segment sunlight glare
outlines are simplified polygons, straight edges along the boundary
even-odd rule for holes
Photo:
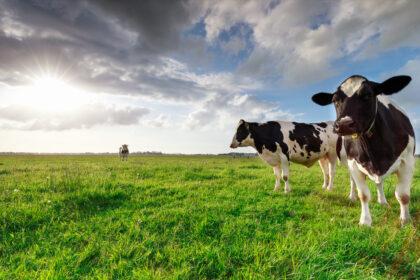
[[[18,94],[19,103],[45,110],[52,111],[60,111],[82,106],[90,101],[87,95],[79,89],[67,83],[58,77],[48,76],[49,75],[33,79],[32,84],[22,87]]]

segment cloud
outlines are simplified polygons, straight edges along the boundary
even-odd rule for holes
[[[289,83],[307,83],[324,79],[337,73],[334,64],[337,60],[349,57],[362,58],[379,54],[401,47],[420,47],[420,33],[416,31],[420,25],[420,19],[416,13],[420,8],[420,1],[395,1],[391,0],[383,1],[378,0],[374,1],[309,1],[300,0],[268,1],[244,1],[239,6],[235,0],[213,3],[205,19],[208,40],[216,40],[221,32],[228,30],[239,22],[246,24],[253,29],[254,51],[239,69],[242,74],[257,75],[261,78],[274,75]]]
[[[141,119],[150,112],[147,108],[129,107],[124,108],[108,107],[103,104],[95,104],[83,105],[78,108],[61,112],[49,112],[28,106],[16,105],[11,105],[0,108],[0,127],[4,129],[27,130],[55,130],[59,131],[73,129],[85,129],[101,125],[131,125],[138,124]]]
[[[1,2],[0,23],[0,56],[2,63],[0,67],[0,80],[6,83],[22,83],[29,74],[24,70],[38,64],[59,64],[75,76],[75,81],[94,90],[123,94],[137,94],[179,99],[189,100],[200,92],[192,81],[159,75],[166,69],[168,58],[198,68],[197,62],[211,59],[211,53],[207,50],[216,40],[227,54],[237,55],[248,45],[243,34],[236,34],[225,39],[220,39],[220,34],[240,24],[250,30],[253,51],[245,54],[235,75],[245,75],[255,80],[263,81],[278,79],[290,84],[305,83],[321,80],[336,74],[335,62],[341,58],[356,57],[361,58],[378,54],[401,47],[419,47],[420,36],[417,30],[420,25],[420,19],[417,15],[420,5],[419,1],[376,0],[372,1],[318,1],[290,0],[279,1],[265,0],[258,1],[254,0],[241,1],[240,6],[236,0],[214,1],[74,1],[14,1],[6,0]],[[201,21],[205,29],[205,37],[189,34],[189,30]],[[180,88],[179,92],[174,93],[174,88]],[[193,88],[191,93],[187,88]]]
[[[289,112],[281,110],[278,104],[265,101],[261,101],[252,96],[244,94],[226,95],[221,95],[217,94],[204,102],[194,111],[189,114],[184,124],[185,128],[190,129],[205,129],[211,126],[223,129],[230,127],[242,118],[252,121],[283,120],[299,119],[300,114],[292,114]]]
[[[238,36],[233,36],[227,41],[223,41],[221,44],[221,48],[227,53],[233,55],[237,55],[243,50],[246,48],[246,43],[244,40],[244,39],[237,35]]]
[[[148,120],[145,123],[150,126],[160,128],[168,127],[169,125],[169,118],[167,115],[161,114],[156,117],[156,118]]]
[[[147,97],[156,101],[172,102],[189,106],[190,112],[184,126],[191,128],[203,127],[211,123],[223,126],[223,120],[234,120],[245,113],[256,120],[290,116],[276,103],[267,102],[258,92],[271,87],[274,82],[303,85],[337,75],[336,61],[355,57],[362,59],[401,47],[418,47],[420,43],[420,33],[416,32],[420,24],[420,19],[417,15],[420,5],[420,1],[361,1],[315,1],[293,0],[274,1],[270,0],[222,1],[66,1],[22,1],[2,0],[0,7],[0,85],[13,86],[31,83],[32,78],[49,72],[57,72],[73,84],[90,92]],[[214,61],[208,65],[208,61],[219,55],[211,52],[215,45],[227,54],[235,56],[239,66],[234,69],[225,70]],[[47,127],[78,127],[60,120],[57,124],[48,124]],[[49,121],[44,118],[36,125],[29,126],[26,122],[24,127],[40,127]],[[149,124],[157,126],[166,124],[163,117]],[[88,127],[91,122],[85,120],[84,126]],[[194,32],[201,27],[205,32]],[[119,123],[116,118],[109,123]]]
[[[420,58],[410,60],[402,67],[393,74],[396,75],[408,75],[412,77],[412,80],[409,85],[400,92],[392,96],[393,100],[394,99],[405,108],[413,109],[414,108],[419,108],[420,102],[419,87],[420,89]],[[387,76],[383,78],[386,79],[391,76]]]

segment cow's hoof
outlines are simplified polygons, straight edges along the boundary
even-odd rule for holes
[[[349,197],[348,197],[350,201],[355,202],[357,200],[357,196],[355,195],[349,195]]]
[[[279,190],[278,186],[277,188],[276,186],[273,190],[274,192],[278,192]]]
[[[400,218],[401,226],[404,226],[410,223],[411,221],[410,217],[406,218]]]
[[[290,189],[286,189],[285,188],[284,193],[286,193],[286,194],[291,192],[291,190]]]
[[[333,187],[327,187],[327,191],[332,191],[333,189]]]
[[[387,201],[378,201],[379,204],[385,207],[390,208],[390,206]]]
[[[365,218],[361,218],[359,222],[359,225],[364,226],[371,227],[372,221],[372,220],[366,217]]]
[[[323,185],[322,188],[323,190],[327,189],[327,185]]]

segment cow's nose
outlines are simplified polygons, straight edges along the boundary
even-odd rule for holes
[[[340,127],[342,129],[350,129],[354,127],[355,122],[349,117],[345,117],[340,119],[335,122],[334,127],[336,131],[340,131]]]
[[[232,142],[230,145],[230,148],[235,148],[235,146]]]

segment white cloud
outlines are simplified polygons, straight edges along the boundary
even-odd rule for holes
[[[408,75],[412,77],[412,80],[408,86],[400,92],[391,97],[404,107],[409,109],[412,108],[420,108],[420,96],[419,92],[420,86],[420,58],[416,59],[410,60],[400,69],[395,72],[395,75]],[[385,79],[390,77],[388,76],[383,78]],[[382,82],[381,80],[377,82]]]
[[[420,47],[420,34],[418,30],[420,23],[418,12],[420,8],[420,1],[391,0],[359,1],[344,0],[340,1],[319,1],[287,0],[281,1],[271,9],[272,1],[246,1],[240,5],[233,1],[227,1],[213,2],[205,19],[208,40],[215,40],[222,30],[228,30],[237,23],[246,23],[252,28],[255,48],[249,59],[241,67],[241,72],[249,75],[272,76],[274,72],[286,82],[293,83],[309,82],[323,79],[336,73],[333,65],[336,60],[350,56],[359,58],[378,54],[401,47]]]
[[[278,104],[259,100],[252,96],[246,94],[224,95],[216,94],[204,102],[194,111],[189,114],[185,122],[184,126],[189,129],[205,129],[211,126],[222,130],[230,127],[242,118],[250,121],[285,120],[297,119],[301,115],[293,115],[290,113],[279,108]]]
[[[420,1],[396,0],[348,1],[265,0],[181,1],[110,1],[106,2],[88,1],[24,1],[0,0],[0,86],[12,86],[28,84],[28,76],[57,68],[65,73],[73,85],[93,94],[106,93],[117,99],[141,97],[128,107],[99,104],[95,107],[82,106],[72,111],[49,113],[32,108],[10,107],[3,100],[0,109],[0,127],[24,130],[58,130],[114,126],[120,126],[140,123],[150,130],[183,126],[188,129],[221,130],[233,125],[241,118],[253,121],[263,121],[275,119],[299,119],[299,115],[290,113],[275,102],[268,102],[259,94],[279,80],[287,83],[304,85],[338,74],[336,64],[342,59],[361,59],[401,47],[420,47],[419,18]],[[419,62],[413,59],[400,71],[413,73],[414,80],[404,93],[395,96],[404,104],[419,104],[415,89],[420,87],[417,81]],[[225,55],[233,55],[237,69],[225,70],[213,57],[223,58],[217,47],[221,48]],[[172,111],[145,109],[140,99],[153,103],[165,103],[177,108]],[[201,33],[202,23],[206,33]]]
[[[145,123],[152,127],[161,128],[168,127],[169,125],[169,118],[167,115],[161,114],[156,117],[157,118],[147,120]]]
[[[221,43],[221,47],[223,50],[229,54],[233,55],[237,55],[243,50],[246,48],[246,43],[244,40],[244,39],[237,35],[238,36],[232,36],[228,41],[224,42]]]
[[[60,112],[53,112],[35,108],[30,106],[16,105],[11,105],[0,108],[0,128],[4,129],[25,130],[57,130],[59,131],[73,129],[85,129],[101,125],[113,126],[118,125],[129,125],[138,124],[141,118],[148,114],[149,110],[145,108],[133,107],[118,108],[114,106],[106,106],[103,104],[97,103],[84,105],[74,109]]]

